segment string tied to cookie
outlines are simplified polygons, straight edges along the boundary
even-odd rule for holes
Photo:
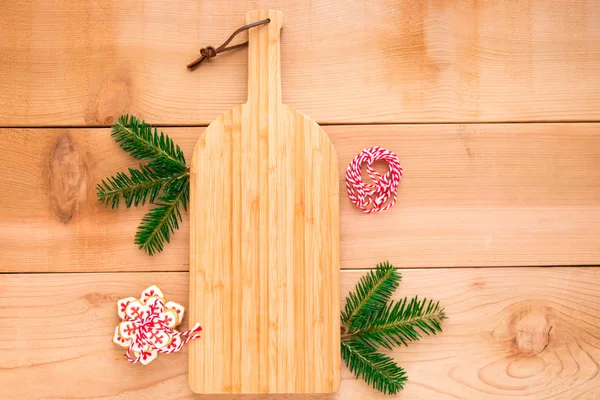
[[[138,299],[133,297],[122,299],[117,302],[117,311],[122,320],[116,327],[113,339],[114,343],[127,348],[126,355],[128,361],[133,364],[140,363],[144,365],[148,364],[160,354],[169,354],[181,350],[183,346],[192,340],[200,338],[201,326],[197,323],[190,329],[181,333],[176,329],[182,322],[185,311],[184,307],[173,301],[166,301],[162,292],[157,286],[153,285],[142,292],[142,296]]]
[[[223,44],[216,48],[212,46],[207,46],[200,49],[201,56],[186,66],[190,70],[194,70],[205,60],[216,57],[218,54],[236,49],[241,48],[248,45],[248,41],[241,43],[236,45],[228,46],[231,41],[239,34],[254,27],[270,23],[270,19],[266,19],[262,20],[245,25],[239,28],[229,36],[229,37]]]
[[[354,158],[348,166],[346,172],[346,185],[348,194],[351,201],[360,209],[366,213],[385,211],[392,207],[397,202],[397,191],[399,183],[402,177],[403,171],[396,154],[386,149],[379,147],[373,147],[364,150]],[[383,175],[374,170],[373,165],[378,160],[386,161],[389,170]],[[366,162],[366,171],[372,182],[363,182],[362,167]]]
[[[127,349],[126,356],[129,362],[134,364],[148,358],[152,358],[159,354],[170,354],[179,351],[186,344],[190,341],[200,337],[199,333],[202,329],[198,323],[191,329],[183,332],[179,332],[174,329],[175,318],[164,314],[165,306],[162,299],[157,299],[154,304],[155,308],[151,313],[145,313],[139,318],[128,321],[135,330],[133,334],[134,338]]]

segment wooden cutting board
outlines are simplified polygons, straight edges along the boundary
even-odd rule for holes
[[[270,23],[249,30],[249,59],[248,102],[224,114],[210,124],[196,145],[191,165],[191,189],[190,320],[203,325],[202,339],[190,342],[189,380],[192,390],[198,393],[315,393],[336,391],[340,381],[339,192],[337,155],[326,134],[316,123],[294,109],[282,104],[280,70],[280,32],[284,16],[279,11],[259,10],[246,14],[247,24],[270,17]]]

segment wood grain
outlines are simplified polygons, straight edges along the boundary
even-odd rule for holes
[[[325,126],[338,154],[341,185],[346,165],[361,149],[377,144],[397,152],[405,171],[399,190],[398,204],[385,214],[365,215],[351,204],[341,186],[341,264],[343,268],[364,268],[386,259],[401,267],[493,266],[599,264],[600,250],[597,239],[600,227],[600,140],[598,124],[572,124],[407,125],[397,126]],[[94,186],[103,177],[138,164],[114,144],[107,129],[2,129],[4,156],[0,168],[0,272],[66,271],[184,271],[188,269],[189,226],[186,219],[163,254],[149,258],[132,244],[136,228],[147,208],[110,210],[97,203]],[[166,130],[189,157],[202,130],[198,128],[176,128]]]
[[[600,297],[597,290],[600,280],[597,268],[512,268],[403,270],[403,279],[396,297],[418,295],[439,299],[449,315],[442,334],[394,351],[393,356],[407,371],[410,380],[399,399],[472,399],[491,400],[522,399],[591,400],[600,397]],[[161,357],[146,367],[128,365],[122,349],[110,342],[117,322],[116,299],[137,294],[151,284],[158,283],[168,298],[188,305],[188,273],[121,273],[81,274],[56,274],[0,275],[0,383],[0,398],[7,399],[105,398],[110,399],[211,399],[215,396],[194,396],[189,389],[187,381],[188,349],[176,354]],[[346,399],[386,398],[356,379],[343,366],[341,386],[338,393],[326,396],[220,396],[223,400],[241,399]],[[343,298],[364,272],[342,271]],[[204,324],[205,332],[212,328]]]
[[[170,0],[118,1],[19,0],[1,2],[0,24],[0,126],[31,126],[110,125],[119,113],[129,112],[159,124],[205,125],[224,112],[246,100],[246,52],[242,50],[221,55],[191,74],[185,67],[204,45],[217,45],[243,23],[244,13],[253,8],[273,8],[285,12],[287,22],[283,34],[283,102],[306,113],[321,123],[357,122],[510,121],[548,121],[599,120],[600,112],[600,0],[532,0],[528,1],[466,0],[388,0],[368,2],[357,0],[316,0],[309,3],[281,0],[180,1],[175,7]]]
[[[340,343],[339,302],[340,248],[338,162],[335,150],[325,132],[312,120],[281,102],[280,55],[280,33],[283,23],[283,13],[272,10],[255,10],[246,15],[246,24],[268,19],[271,23],[249,30],[249,90],[247,103],[228,111],[210,124],[196,145],[192,158],[190,176],[190,317],[215,328],[204,332],[204,340],[190,343],[189,387],[196,393],[328,393],[337,391],[340,380],[339,349]]]

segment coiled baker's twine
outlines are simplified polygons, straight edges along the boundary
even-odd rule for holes
[[[386,149],[378,147],[365,149],[351,161],[346,171],[346,187],[351,201],[366,213],[385,211],[393,206],[397,200],[397,190],[400,179],[401,180],[403,171],[396,154]],[[384,160],[388,165],[388,172],[383,175],[380,174],[372,168],[373,163],[378,160]],[[366,170],[373,183],[366,183],[362,181],[362,175],[361,168],[363,163],[367,163]]]

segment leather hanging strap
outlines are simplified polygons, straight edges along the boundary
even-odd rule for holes
[[[231,34],[230,36],[223,44],[216,48],[212,46],[208,46],[199,50],[201,55],[199,58],[187,65],[188,70],[193,70],[197,68],[204,60],[216,57],[217,54],[228,51],[240,48],[246,46],[248,43],[248,41],[235,45],[227,47],[232,40],[239,34],[254,27],[270,23],[270,19],[265,19],[241,27]]]

